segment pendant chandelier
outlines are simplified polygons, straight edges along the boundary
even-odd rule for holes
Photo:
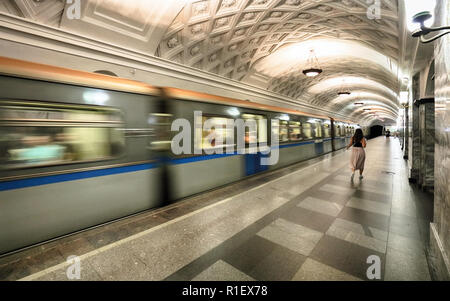
[[[313,48],[312,50],[311,48],[309,57],[307,61],[308,68],[303,70],[303,74],[307,76],[308,77],[313,77],[317,76],[322,73],[323,70],[320,67],[319,62],[315,54]]]
[[[338,94],[339,96],[350,95],[351,93],[347,88],[346,90],[345,83],[345,79],[343,79],[341,88],[339,89]]]

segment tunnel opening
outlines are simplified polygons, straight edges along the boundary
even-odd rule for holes
[[[369,139],[372,139],[383,135],[383,126],[377,125],[370,127],[370,132]]]

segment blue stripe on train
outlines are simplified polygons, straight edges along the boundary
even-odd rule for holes
[[[155,168],[157,164],[151,163],[143,164],[120,167],[111,168],[71,173],[67,174],[55,175],[40,177],[18,180],[0,182],[0,191],[12,190],[21,188],[38,186],[62,182],[72,181],[77,180],[98,177],[117,174],[126,173],[150,169]]]
[[[50,184],[77,180],[111,175],[139,171],[155,168],[158,165],[155,163],[151,163],[147,164],[143,164],[111,168],[80,172],[40,177],[10,181],[0,182],[0,191],[4,191]],[[170,160],[170,163],[177,165],[202,161],[227,157],[238,155],[238,153],[236,152],[232,154],[218,154],[199,156],[184,158]],[[282,148],[293,147],[316,143],[313,141],[309,141],[300,143],[285,145],[280,145],[280,149]]]
[[[306,142],[302,142],[294,144],[282,145],[279,146],[280,149],[285,148],[299,146],[304,145],[313,144],[316,142],[312,141],[308,141]]]
[[[227,157],[238,155],[247,155],[245,154],[240,154],[237,152],[233,152],[235,153],[227,154],[217,154],[198,156],[189,157],[185,158],[175,159],[170,160],[170,163],[176,165],[190,163],[202,161]],[[303,142],[294,144],[282,145],[279,146],[280,149],[284,148],[293,147],[310,144],[314,144],[314,141],[309,141],[307,142]]]
[[[231,154],[215,154],[199,156],[188,157],[186,158],[174,159],[170,160],[170,163],[173,164],[177,165],[189,163],[202,161],[207,160],[215,159],[233,156],[238,155],[238,154],[239,153],[235,152]]]

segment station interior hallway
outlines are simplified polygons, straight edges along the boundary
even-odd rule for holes
[[[381,280],[431,280],[426,254],[429,226],[433,212],[433,197],[408,184],[407,165],[403,159],[399,141],[395,138],[379,137],[368,142],[365,178],[360,181],[357,176],[351,184],[349,165],[350,151],[341,151],[258,176],[152,211],[133,216],[111,224],[56,240],[0,259],[0,280],[67,280],[66,272],[68,265],[65,261],[68,256],[75,255],[81,257],[81,280],[324,280],[367,280],[368,256],[375,255],[381,259]]]

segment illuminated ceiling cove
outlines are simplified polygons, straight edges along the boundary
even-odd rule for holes
[[[217,74],[224,77],[269,90],[294,99],[341,113],[356,121],[364,119],[368,124],[379,117],[355,106],[355,102],[382,110],[379,115],[389,122],[396,121],[399,105],[398,95],[402,76],[399,66],[404,32],[400,32],[400,17],[403,13],[399,8],[397,0],[380,0],[380,18],[368,18],[367,11],[374,1],[358,0],[133,0],[81,0],[81,19],[70,20],[66,14],[69,4],[62,0],[1,0],[0,12],[21,17],[118,46]],[[308,54],[312,48],[315,53],[324,72],[317,77],[307,78],[301,72],[307,65]],[[338,96],[338,92],[343,89],[351,91],[351,95]]]

